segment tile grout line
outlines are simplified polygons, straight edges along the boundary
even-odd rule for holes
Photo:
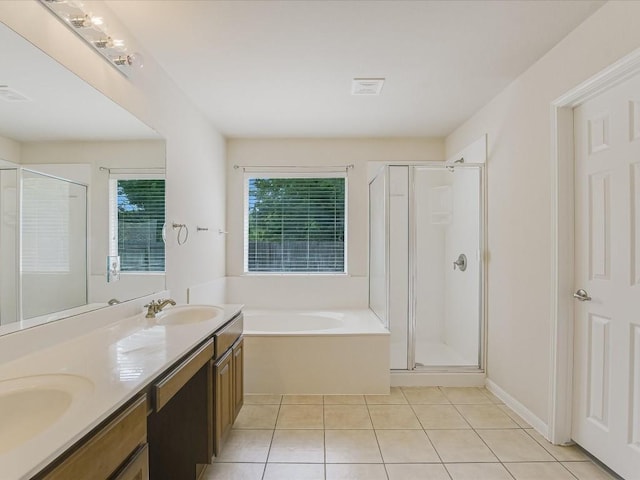
[[[277,424],[281,409],[284,396],[281,396],[280,401],[278,405],[278,410],[273,428],[270,442],[265,461],[262,475],[261,480],[264,480],[266,473],[267,466],[269,462],[268,462],[275,435],[276,429]]]
[[[483,443],[494,456],[502,467],[507,473],[510,476],[515,480],[515,477],[507,467],[506,467],[501,459],[486,442],[482,436],[476,431],[476,429],[458,408],[457,404],[451,402],[454,408],[462,417],[476,435]],[[485,394],[485,396],[489,401],[490,400]]]
[[[559,459],[540,442],[527,431],[528,429],[524,429],[525,433],[533,440],[538,444],[553,457],[556,461],[558,463],[574,478],[577,479],[579,478],[571,472],[562,462],[560,459]]]

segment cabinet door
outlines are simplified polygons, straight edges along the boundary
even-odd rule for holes
[[[114,480],[149,480],[148,453],[148,446],[146,445],[142,448],[141,448],[124,469],[116,476]]]
[[[243,370],[244,366],[243,362],[244,356],[244,339],[241,337],[235,344],[233,347],[233,368],[234,390],[233,400],[234,406],[234,412],[233,416],[234,422],[237,417],[243,405],[244,396],[243,379]]]
[[[222,443],[230,431],[234,420],[233,395],[233,384],[232,349],[230,349],[214,364],[214,393],[215,425],[214,454],[218,455],[221,450]]]
[[[49,480],[90,479],[100,480],[109,478],[138,447],[147,442],[147,404],[146,399],[144,395],[107,425],[82,443],[72,454],[50,471],[43,476],[39,475],[35,478]]]

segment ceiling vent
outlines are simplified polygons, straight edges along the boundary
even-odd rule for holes
[[[6,85],[0,85],[0,100],[8,102],[26,102],[31,101],[31,99],[13,89],[10,88]]]
[[[380,95],[385,79],[383,78],[354,78],[352,82],[352,89],[351,91],[352,95],[372,95],[376,96]]]

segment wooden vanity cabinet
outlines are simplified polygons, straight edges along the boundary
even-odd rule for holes
[[[233,397],[234,380],[233,378],[232,351],[228,350],[222,357],[215,362],[213,367],[214,377],[214,437],[214,454],[217,456],[220,452],[222,444],[228,435],[232,427],[234,420]]]
[[[244,344],[242,336],[243,326],[243,317],[241,313],[214,335],[216,358],[212,361],[213,381],[213,404],[214,426],[213,451],[216,456],[220,454],[222,447],[243,404],[244,396],[243,382]]]
[[[147,432],[147,405],[146,396],[142,396],[118,415],[77,444],[62,460],[35,477],[39,480],[60,480],[81,479],[104,480],[115,478],[119,480],[149,480],[146,452]],[[123,476],[127,471],[131,472],[135,471],[135,476]]]
[[[203,470],[202,466],[211,462],[212,451],[210,426],[212,422],[211,399],[212,385],[210,362],[214,353],[213,340],[210,339],[153,385],[154,408],[148,419],[150,454],[150,478],[154,480],[193,480]]]
[[[234,412],[233,417],[235,421],[243,405],[244,401],[244,338],[240,337],[236,342],[232,348],[233,356],[233,370],[234,392],[233,402],[234,404]]]
[[[138,450],[133,457],[114,478],[113,480],[149,480],[149,456],[148,445],[145,445]]]

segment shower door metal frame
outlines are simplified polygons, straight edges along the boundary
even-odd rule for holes
[[[443,373],[485,373],[485,367],[487,339],[486,330],[486,271],[485,267],[486,255],[485,251],[486,239],[486,169],[484,164],[448,164],[444,165],[440,162],[408,163],[409,170],[409,253],[409,300],[408,371]],[[417,305],[417,268],[416,261],[417,235],[415,217],[416,208],[415,193],[415,169],[433,170],[438,171],[458,169],[479,169],[479,196],[478,200],[479,220],[479,242],[478,246],[479,268],[478,276],[479,294],[478,317],[479,325],[478,366],[460,366],[452,365],[424,366],[416,367],[415,360],[415,341],[417,321],[416,315]]]
[[[371,305],[371,248],[371,204],[370,200],[371,196],[371,186],[380,176],[383,180],[384,224],[384,230],[385,234],[384,245],[384,278],[385,304],[384,319],[380,319],[388,330],[390,327],[390,308],[389,306],[390,302],[389,259],[390,255],[389,250],[390,239],[389,212],[389,165],[383,165],[368,183],[368,192],[369,196],[368,209],[369,234],[368,257],[369,280],[368,291],[368,304]]]

